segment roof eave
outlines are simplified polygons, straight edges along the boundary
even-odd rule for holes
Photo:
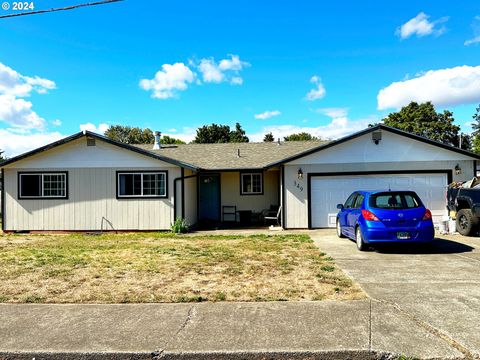
[[[134,146],[116,141],[104,136],[88,131],[80,132],[46,145],[17,156],[0,163],[0,167],[3,167],[37,154],[70,142],[85,136],[93,137],[111,144],[137,153],[181,167],[187,168],[191,170],[198,171],[198,167],[160,155],[135,147]]]
[[[342,138],[306,151],[284,159],[267,165],[267,167],[279,166],[286,163],[309,155],[314,153],[343,143],[377,130],[384,130],[419,141],[451,151],[459,153],[466,156],[472,157],[476,159],[480,159],[480,155],[467,150],[460,149],[434,140],[428,139],[418,135],[413,134],[382,124],[377,124],[377,125],[370,127],[350,135]]]

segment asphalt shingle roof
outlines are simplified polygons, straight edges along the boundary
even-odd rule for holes
[[[152,149],[153,145],[147,144],[133,144],[137,148],[184,163],[189,164],[201,169],[208,170],[262,169],[271,164],[326,144],[329,141],[290,141],[281,143],[275,142],[249,143],[226,143],[204,144],[166,145],[162,145],[162,149],[156,150]]]

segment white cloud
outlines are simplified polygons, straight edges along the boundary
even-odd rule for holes
[[[0,62],[0,94],[4,94],[22,97],[30,96],[32,91],[43,94],[52,89],[57,88],[53,81],[36,76],[34,77],[30,77],[22,75],[16,71]]]
[[[266,111],[262,113],[254,115],[255,119],[260,119],[262,120],[267,119],[272,117],[277,116],[281,114],[281,112],[277,110],[272,110],[274,111]]]
[[[5,122],[14,127],[28,129],[44,129],[46,123],[44,119],[40,117],[37,113],[32,110],[32,102],[17,98],[14,96],[9,94],[7,95],[0,95],[0,120]]]
[[[62,124],[61,120],[57,119],[55,121],[54,119],[51,123],[53,124],[51,125],[57,126],[61,126]]]
[[[478,36],[477,36],[464,42],[464,45],[467,46],[478,43],[480,43],[480,35]]]
[[[238,55],[229,55],[230,58],[222,59],[218,63],[212,58],[204,58],[199,61],[189,60],[188,66],[181,62],[173,64],[163,64],[162,69],[158,71],[153,79],[141,79],[139,83],[140,88],[147,91],[152,91],[152,98],[167,99],[177,97],[179,92],[187,90],[189,84],[193,83],[199,85],[202,83],[196,71],[200,72],[203,82],[208,83],[217,83],[228,82],[232,85],[243,85],[243,78],[239,76],[240,72],[246,67],[251,65],[247,62],[241,61]]]
[[[247,62],[241,61],[238,55],[233,55],[229,54],[230,58],[220,60],[217,64],[213,58],[205,58],[201,59],[198,68],[202,76],[202,80],[206,83],[219,83],[227,81],[233,85],[241,85],[244,81],[238,74],[245,68],[251,65]]]
[[[467,46],[475,44],[480,43],[480,16],[476,16],[475,15],[474,20],[471,26],[473,30],[473,35],[475,36],[471,39],[465,41],[463,45]]]
[[[162,133],[162,136],[166,135],[172,137],[179,139],[187,143],[193,141],[196,136],[196,132],[197,128],[195,127],[183,127],[181,132],[176,129],[169,129],[166,133]]]
[[[449,17],[443,17],[435,21],[429,21],[430,16],[422,12],[420,12],[417,16],[411,19],[404,24],[399,27],[396,31],[396,35],[403,39],[409,38],[410,36],[415,35],[418,37],[421,37],[433,34],[433,35],[438,36],[444,33],[446,30],[445,26],[436,26],[448,21]]]
[[[348,112],[348,108],[320,108],[313,111],[323,114],[332,118],[335,118],[346,117]]]
[[[398,109],[412,101],[421,102],[431,101],[438,106],[447,106],[463,104],[475,103],[480,101],[480,66],[464,66],[435,70],[431,70],[418,77],[404,81],[395,82],[380,90],[377,96],[378,108],[380,110],[392,108]]]
[[[195,79],[195,75],[193,71],[183,63],[177,63],[173,64],[162,64],[162,70],[158,71],[153,79],[142,79],[139,84],[141,88],[147,91],[152,91],[152,97],[160,99],[168,99],[177,96],[178,91],[183,91],[188,88],[188,84],[193,82]]]
[[[265,134],[271,132],[275,139],[280,138],[282,141],[285,136],[295,133],[306,132],[323,139],[337,139],[351,134],[364,129],[369,125],[367,124],[378,122],[377,118],[373,116],[364,119],[354,120],[348,119],[346,111],[342,114],[338,112],[332,114],[330,123],[325,125],[305,127],[307,126],[289,125],[274,125],[263,127],[260,132],[252,134],[247,134],[251,141],[262,141]]]
[[[12,129],[0,129],[1,150],[5,151],[5,156],[12,157],[37,148],[58,140],[66,136],[58,132],[39,132],[33,133],[29,132],[25,133],[20,133]]]
[[[310,82],[316,85],[316,87],[308,92],[305,98],[306,100],[311,101],[312,101],[323,98],[325,96],[326,92],[325,88],[322,83],[321,78],[316,75],[315,75],[311,77]]]
[[[56,85],[53,81],[36,76],[32,77],[25,76],[0,62],[0,120],[15,128],[44,130],[46,124],[45,120],[32,110],[32,103],[21,98],[30,96],[32,92],[36,92],[42,94],[46,93],[49,89],[55,89]]]
[[[242,85],[243,83],[243,78],[239,77],[232,77],[230,81],[230,84],[235,85]]]
[[[225,76],[223,73],[215,63],[213,59],[202,59],[198,67],[203,76],[203,81],[209,83],[209,82],[218,83],[224,81]]]
[[[81,125],[79,126],[81,131],[88,131],[96,133],[103,135],[109,127],[109,125],[104,123],[101,123],[97,126],[92,123],[87,123],[83,124],[79,124]]]

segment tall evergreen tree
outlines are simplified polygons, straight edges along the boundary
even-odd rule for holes
[[[454,120],[453,113],[447,110],[437,113],[433,104],[430,102],[420,104],[412,102],[406,106],[401,108],[400,111],[389,114],[383,121],[385,125],[393,127],[414,134],[418,135],[450,145],[458,147],[460,142],[460,126],[454,124]],[[471,145],[470,137],[464,133],[462,136],[462,148],[469,150]]]
[[[195,138],[192,143],[218,143],[241,142],[249,142],[249,139],[246,135],[240,124],[236,122],[235,130],[231,130],[228,125],[220,125],[212,123],[211,125],[205,125],[197,129]]]
[[[308,133],[304,132],[299,132],[301,133],[295,133],[284,137],[284,141],[308,141],[319,140],[319,138],[312,135]]]
[[[479,104],[474,115],[471,117],[473,118],[472,129],[474,130],[472,134],[472,150],[477,153],[480,153],[480,104]]]
[[[105,135],[109,138],[123,143],[132,144],[152,144],[154,141],[154,135],[152,131],[148,128],[143,129],[138,127],[134,127],[119,125],[112,125],[106,130]]]
[[[272,133],[273,132],[270,132],[266,134],[265,135],[263,139],[264,142],[272,142],[274,141],[274,137]]]
[[[247,137],[245,132],[242,128],[240,124],[240,123],[237,122],[235,126],[235,130],[231,131],[230,134],[230,142],[249,142],[249,138]]]

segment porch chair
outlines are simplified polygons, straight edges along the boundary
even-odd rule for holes
[[[282,206],[279,206],[275,216],[274,213],[272,210],[264,210],[264,214],[263,218],[264,220],[264,224],[266,224],[267,220],[276,220],[278,226],[279,225],[280,227],[280,217],[282,209]]]

